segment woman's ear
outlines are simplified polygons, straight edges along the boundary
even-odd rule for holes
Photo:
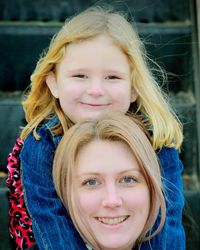
[[[58,89],[58,85],[56,79],[55,73],[52,71],[50,71],[46,77],[46,83],[52,94],[55,98],[59,98]]]
[[[131,91],[131,103],[135,102],[137,98],[137,94],[135,90],[132,88]]]

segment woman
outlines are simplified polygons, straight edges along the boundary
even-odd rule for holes
[[[147,132],[138,120],[130,116],[119,114],[110,115],[98,120],[80,122],[73,126],[63,137],[56,151],[53,168],[53,176],[56,189],[58,194],[70,215],[74,224],[87,245],[93,249],[119,249],[123,250],[132,249],[138,249],[141,244],[156,235],[161,229],[164,223],[166,210],[161,181],[160,169],[157,158],[150,141]],[[157,229],[152,233],[151,230],[160,211],[161,219]]]

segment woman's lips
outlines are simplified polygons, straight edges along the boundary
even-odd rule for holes
[[[125,215],[127,216],[114,217],[110,218],[111,217],[96,217],[97,220],[104,224],[109,225],[116,225],[121,223],[128,219],[129,215]]]

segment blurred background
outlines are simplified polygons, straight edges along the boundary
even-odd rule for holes
[[[172,104],[183,124],[185,137],[180,157],[184,165],[183,178],[186,202],[183,219],[184,226],[186,231],[188,250],[196,250],[200,249],[200,153],[200,66],[199,62],[200,46],[200,0],[125,0],[121,1],[109,0],[100,1],[90,0],[8,0],[0,0],[0,7],[0,124],[0,241],[0,250],[9,250],[14,249],[9,238],[8,227],[8,193],[5,184],[7,156],[20,132],[20,127],[25,124],[24,114],[21,104],[23,92],[30,83],[30,76],[43,50],[48,47],[51,37],[59,30],[66,18],[79,12],[94,4],[99,5],[110,4],[116,9],[128,14],[128,18],[134,22],[141,37],[146,46],[148,56],[166,70],[168,78],[168,84],[160,83],[169,96]],[[156,72],[155,66],[151,64],[156,77],[160,79]]]

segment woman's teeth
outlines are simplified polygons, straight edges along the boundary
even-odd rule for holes
[[[129,216],[123,216],[121,217],[112,218],[108,218],[98,217],[97,219],[104,224],[106,224],[113,225],[118,224],[126,220]]]

